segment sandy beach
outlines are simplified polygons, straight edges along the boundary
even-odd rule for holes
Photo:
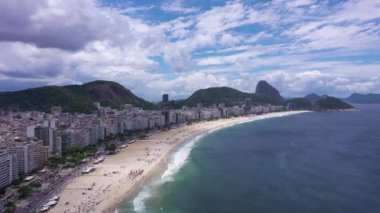
[[[59,195],[60,199],[56,206],[48,212],[66,213],[81,212],[114,212],[117,204],[136,191],[153,175],[164,167],[169,156],[175,150],[182,144],[184,144],[197,136],[208,132],[209,131],[244,122],[248,122],[257,120],[284,116],[301,113],[306,111],[295,111],[293,112],[280,112],[261,115],[252,115],[248,116],[196,123],[189,125],[184,125],[178,128],[167,131],[154,134],[143,140],[138,140],[134,143],[123,149],[118,154],[106,156],[104,162],[93,166],[97,169],[90,174],[82,175],[69,182]]]

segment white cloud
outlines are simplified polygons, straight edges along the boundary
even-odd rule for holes
[[[168,93],[175,97],[186,97],[190,94],[197,90],[210,87],[223,86],[227,85],[229,81],[226,77],[213,75],[214,74],[210,74],[199,72],[194,73],[187,73],[183,75],[178,76],[175,78],[170,80],[166,79],[160,79],[154,82],[152,82],[151,86],[160,90],[161,93]]]
[[[287,1],[286,4],[288,8],[295,8],[304,6],[308,6],[313,4],[316,2],[313,0],[290,0],[292,1]]]
[[[275,0],[265,3],[248,3],[244,1],[231,1],[203,10],[192,6],[186,7],[189,2],[179,0],[167,1],[162,5],[153,5],[113,8],[101,6],[94,0],[51,0],[31,1],[0,1],[0,75],[0,80],[37,84],[55,84],[78,83],[96,79],[116,80],[143,97],[157,100],[161,92],[166,92],[179,97],[185,96],[200,88],[225,85],[252,92],[257,81],[261,79],[267,79],[287,95],[299,95],[306,91],[334,92],[338,94],[345,94],[356,90],[360,92],[379,91],[379,62],[376,58],[380,45],[379,0],[349,0],[329,6],[328,1],[318,2],[311,0]],[[176,18],[169,21],[133,18],[125,14],[152,10],[160,8]],[[161,74],[161,64],[153,59],[161,56],[165,64],[171,68],[172,74],[167,70]],[[376,53],[372,60],[361,57],[363,53],[367,55]],[[25,7],[19,7],[19,2],[23,3]]]
[[[337,8],[337,12],[333,14],[329,17],[326,18],[330,20],[330,21],[339,22],[353,21],[364,22],[375,19],[380,18],[380,12],[379,14],[380,5],[380,1],[376,0],[351,0],[345,2]]]
[[[243,84],[239,86],[244,90],[244,88],[250,88],[250,84],[254,83],[255,84],[260,80],[266,80],[269,82],[281,91],[283,96],[288,97],[301,97],[314,92],[322,95],[326,94],[331,95],[335,95],[341,97],[346,97],[350,94],[356,92],[368,93],[369,91],[376,92],[380,92],[380,77],[368,77],[346,76],[341,76],[334,74],[328,74],[318,70],[311,70],[309,71],[292,72],[286,71],[278,71],[260,74],[242,74],[246,82],[250,82],[249,86]]]
[[[114,13],[110,10],[100,9],[93,0],[85,0],[81,1],[69,0],[65,1],[61,0],[49,1],[50,0],[30,1],[20,0],[22,1],[0,1],[0,41],[19,41],[32,43],[40,47],[50,47],[71,50],[78,50],[88,43],[97,39],[102,39],[110,35],[108,30],[98,30],[101,29],[110,29],[106,26],[110,23],[107,15]],[[128,24],[124,23],[125,34],[128,35]]]
[[[218,43],[224,46],[233,46],[237,44],[242,42],[243,38],[243,36],[235,35],[233,35],[229,33],[223,33],[219,38],[219,39]]]
[[[184,5],[184,1],[182,0],[171,0],[164,2],[161,8],[166,12],[183,13],[181,14],[195,13],[199,11],[199,9],[195,7],[185,7]]]

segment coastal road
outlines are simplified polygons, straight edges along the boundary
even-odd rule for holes
[[[24,213],[36,212],[37,211],[52,197],[62,191],[64,187],[68,184],[69,181],[76,177],[80,175],[80,171],[85,167],[87,166],[87,164],[76,168],[70,173],[66,175],[62,178],[50,184],[50,186],[41,192],[36,196],[32,199],[32,200],[25,208],[17,210],[17,212]],[[47,193],[46,195],[43,193]]]

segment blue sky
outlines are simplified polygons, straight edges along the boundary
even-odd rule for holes
[[[341,96],[347,96],[353,92],[368,93],[380,93],[380,0],[246,0],[236,1],[212,0],[208,1],[194,0],[158,0],[154,1],[142,0],[137,1],[117,0],[19,0],[19,1],[0,1],[0,91],[16,90],[45,85],[79,84],[98,79],[117,81],[141,97],[154,101],[159,100],[162,93],[169,93],[172,98],[185,98],[197,89],[218,86],[228,86],[252,93],[258,80],[266,80],[279,89],[283,96],[301,96],[313,92]]]

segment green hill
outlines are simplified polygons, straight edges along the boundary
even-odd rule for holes
[[[289,103],[293,109],[299,109],[310,110],[319,111],[332,110],[353,109],[354,107],[344,102],[337,98],[329,96],[323,96],[312,102],[306,98],[295,98],[288,101],[287,103]]]
[[[267,96],[250,93],[242,92],[238,90],[232,88],[226,87],[211,87],[213,88],[202,89],[198,90],[186,99],[177,101],[171,105],[176,108],[186,105],[187,106],[195,106],[199,103],[201,103],[205,106],[216,105],[220,103],[225,103],[226,106],[232,106],[236,105],[243,104],[246,98],[251,98],[252,102],[258,104],[263,103],[278,104],[282,104],[282,102],[274,98]]]
[[[8,110],[35,110],[49,112],[52,106],[62,106],[64,111],[69,112],[84,112],[88,113],[95,109],[93,103],[96,102],[100,102],[104,106],[109,106],[115,108],[117,108],[124,104],[133,104],[134,106],[141,107],[145,109],[156,109],[155,105],[138,97],[118,83],[109,81],[95,81],[80,85],[72,85],[60,87],[61,86],[48,86],[13,92],[6,92],[0,93],[0,108]]]
[[[313,109],[313,105],[308,99],[304,98],[295,98],[288,101],[288,102],[291,106],[292,109],[296,109],[311,110]]]
[[[321,98],[320,96],[314,93],[310,93],[312,94],[309,94],[306,96],[304,98],[312,103],[314,103]]]
[[[188,106],[194,106],[198,103],[202,103],[205,106],[209,106],[215,104],[224,103],[227,105],[233,105],[241,101],[244,101],[244,99],[249,97],[249,94],[240,91],[232,88],[226,87],[211,87],[213,88],[201,89],[196,91],[189,97],[181,103]]]
[[[317,100],[315,104],[316,104],[317,110],[326,110],[343,109],[353,109],[354,107],[349,104],[348,104],[337,98],[329,96],[323,96],[318,100]]]

